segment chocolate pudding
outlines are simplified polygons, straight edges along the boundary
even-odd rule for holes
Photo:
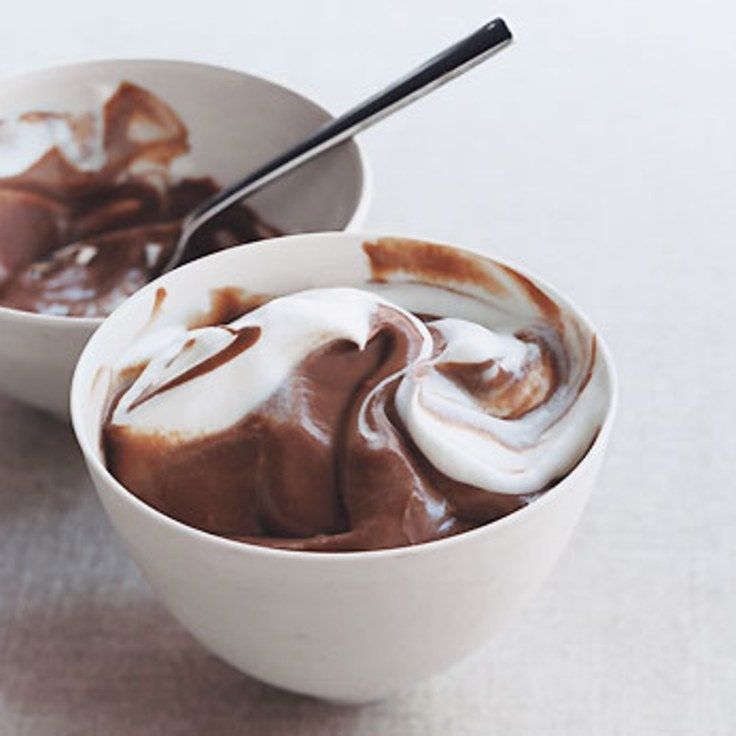
[[[6,163],[0,169],[0,305],[21,310],[73,317],[103,317],[136,290],[159,274],[179,237],[181,220],[188,212],[220,188],[210,177],[181,177],[171,169],[190,149],[187,128],[174,111],[149,91],[124,81],[98,110],[76,114],[40,111],[26,113],[13,120],[0,121],[0,154]],[[234,206],[196,234],[187,258],[192,259],[233,245],[281,234],[245,206]]]
[[[538,316],[524,324],[500,311],[492,317],[492,327],[457,318],[413,313],[372,292],[354,289],[316,289],[274,299],[227,323],[163,334],[159,343],[148,336],[149,359],[133,368],[121,364],[102,433],[106,464],[118,481],[147,504],[188,525],[226,538],[284,549],[333,552],[384,549],[437,540],[492,522],[532,502],[574,468],[593,442],[604,415],[604,394],[593,376],[596,359],[595,337],[580,330],[540,291],[518,277],[518,293],[534,307]]]

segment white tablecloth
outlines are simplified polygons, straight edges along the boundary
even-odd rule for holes
[[[69,429],[8,400],[0,399],[0,735],[230,734],[432,736],[490,734],[537,736],[688,734],[727,736],[736,733],[736,421],[734,314],[736,310],[736,94],[735,6],[728,0],[611,0],[404,2],[158,2],[130,0],[124,4],[73,0],[56,4],[28,1],[4,14],[0,74],[80,57],[153,56],[199,59],[239,67],[296,87],[335,110],[345,107],[496,13],[505,15],[519,38],[514,48],[364,136],[376,182],[368,229],[476,245],[525,265],[573,296],[609,341],[619,365],[622,396],[619,420],[603,478],[566,555],[532,605],[503,636],[453,671],[391,700],[363,708],[340,708],[279,693],[246,678],[206,653],[155,602],[115,539],[89,484]]]

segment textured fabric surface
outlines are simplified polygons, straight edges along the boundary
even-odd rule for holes
[[[404,2],[247,4],[212,0],[203,15],[201,3],[154,4],[131,0],[112,26],[86,0],[71,0],[40,11],[33,1],[19,7],[0,47],[0,73],[81,56],[152,55],[189,57],[235,66],[286,82],[338,110],[381,85],[404,68],[498,12],[505,14],[518,35],[516,48],[364,136],[376,183],[368,229],[420,235],[482,247],[538,272],[577,301],[606,336],[619,366],[622,392],[619,419],[602,479],[561,563],[519,620],[488,647],[441,677],[380,704],[346,709],[284,694],[244,677],[206,652],[181,629],[153,598],[114,536],[90,485],[68,427],[0,397],[0,736],[260,734],[267,736],[518,736],[730,736],[736,732],[736,429],[734,312],[736,261],[733,163],[736,159],[736,50],[731,39],[736,7],[729,0],[504,2]]]

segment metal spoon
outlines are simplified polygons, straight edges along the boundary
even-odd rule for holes
[[[223,189],[190,212],[183,222],[181,235],[171,257],[164,267],[163,272],[171,270],[180,263],[195,232],[219,213],[270,183],[365,129],[483,61],[496,51],[508,45],[513,37],[503,19],[497,18],[483,26],[472,34],[438,54],[419,67],[381,91],[320,128],[312,135],[263,165],[245,177]]]

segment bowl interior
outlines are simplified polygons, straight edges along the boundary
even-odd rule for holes
[[[112,92],[120,81],[128,81],[147,88],[166,102],[181,116],[189,131],[192,150],[190,156],[192,175],[212,175],[222,185],[241,177],[310,133],[330,119],[330,115],[316,104],[281,86],[238,71],[187,62],[144,60],[91,62],[37,71],[0,82],[0,119],[35,110],[81,112],[99,105],[100,90]],[[287,233],[343,229],[350,223],[361,203],[365,187],[365,167],[359,147],[351,141],[323,155],[254,196],[250,201],[264,218]]]
[[[285,237],[230,249],[179,268],[146,286],[115,311],[93,335],[78,364],[72,388],[72,418],[82,447],[92,463],[102,463],[99,433],[116,365],[125,351],[125,363],[131,362],[131,345],[145,346],[146,336],[164,329],[181,329],[196,322],[209,312],[223,287],[236,287],[245,295],[279,295],[310,288],[348,286],[373,290],[412,311],[465,318],[492,326],[500,303],[508,313],[518,316],[520,325],[527,324],[549,297],[562,309],[562,315],[586,336],[594,334],[591,325],[570,303],[543,284],[489,258],[465,250],[415,241],[371,238],[349,233],[320,233]],[[600,381],[608,398],[608,424],[615,391],[613,370],[605,346],[600,340],[592,380]],[[368,244],[377,242],[399,245],[394,270],[383,260],[379,274]],[[459,267],[452,278],[443,277],[434,267],[438,257],[448,258]],[[407,271],[402,253],[417,252],[418,264]]]

